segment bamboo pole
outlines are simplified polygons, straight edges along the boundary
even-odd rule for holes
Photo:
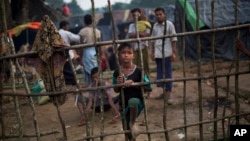
[[[23,132],[23,123],[20,111],[18,97],[16,96],[13,97],[14,101],[14,105],[16,112],[16,117],[19,125],[20,125],[18,130],[19,132],[19,136],[21,139]],[[10,61],[9,59],[10,67],[11,75],[12,91],[14,93],[16,93],[15,78],[15,73],[14,69],[17,70],[14,68],[14,64],[12,58]],[[15,49],[13,43],[12,41],[11,43],[11,39],[9,35],[8,38],[6,34],[6,38],[8,45],[8,47],[10,52],[8,53],[13,54],[15,54]]]
[[[141,75],[141,82],[145,81],[144,80],[145,71],[144,66],[144,58],[143,60],[144,57],[142,56],[146,54],[142,54],[142,46],[141,48],[142,43],[140,39],[138,27],[138,18],[139,18],[137,14],[135,16],[136,21],[135,19],[135,23],[136,35],[138,50],[139,50],[140,64],[142,72]],[[143,97],[144,113],[144,120],[146,128],[147,132],[148,130],[148,126],[147,111],[146,100],[144,96],[144,92],[145,94],[144,89],[142,85],[140,88],[142,92],[143,96],[141,97]],[[147,134],[148,138],[149,141],[151,141],[151,135],[149,134]],[[148,50],[147,47],[144,47],[144,49]],[[149,76],[149,72],[147,72],[148,74]]]
[[[50,87],[51,86],[53,92],[57,91],[56,90],[55,81],[54,82],[55,78],[53,74],[54,74],[54,67],[53,56],[51,56],[48,61],[46,67],[49,77],[51,83]],[[61,115],[61,113],[59,107],[58,97],[56,96],[50,96],[53,98],[53,102],[55,102],[54,104],[56,108],[58,117],[60,122],[63,133],[63,139],[66,140],[67,140],[67,134],[65,124]]]
[[[180,129],[187,127],[191,127],[203,124],[208,124],[212,123],[216,121],[222,121],[220,120],[235,118],[237,116],[241,117],[242,115],[242,117],[250,114],[250,112],[246,112],[248,113],[243,113],[236,115],[224,116],[226,117],[215,119],[209,120],[205,120],[201,122],[198,122],[185,125],[172,128],[171,128],[164,130],[154,130],[146,132],[147,131],[141,131],[140,134],[149,134],[147,133],[153,134],[157,134],[161,133],[174,131]],[[127,130],[126,131],[114,132],[107,133],[103,135],[99,135],[91,136],[84,138],[73,140],[74,141],[80,141],[89,139],[94,138],[100,138],[100,136],[108,136],[122,134],[128,133],[131,131]]]
[[[0,20],[2,21],[1,24],[3,24],[2,30],[1,28],[0,31],[0,51],[3,51],[3,52],[0,52],[0,58],[4,53],[4,49],[3,50],[4,45],[2,44],[4,44],[3,39],[4,41],[4,36],[7,30],[6,14],[5,7],[5,0],[2,0],[0,4],[1,6],[2,19]],[[0,111],[1,109],[0,114],[1,126],[2,132],[1,130],[2,135],[2,139],[5,139],[5,125],[3,115],[3,98],[1,94],[0,99]],[[0,75],[2,75],[3,74],[5,70],[4,71],[5,66],[4,65],[4,61],[2,60],[0,60],[0,64],[1,70]],[[3,90],[3,82],[4,81],[0,80],[0,92],[4,91]],[[2,31],[3,30],[3,33]]]
[[[93,25],[92,23],[93,28],[94,42],[97,56],[98,68],[98,76],[100,76],[100,59],[99,61],[100,57],[99,55],[100,51],[100,46],[98,49],[98,46],[96,44],[97,41],[100,41],[100,39],[97,39],[96,36],[96,28],[95,13],[95,5],[94,0],[91,0],[91,2],[92,8],[91,6],[92,13]],[[95,134],[94,133],[94,125],[95,121],[94,123],[95,117],[95,108],[93,108],[92,114],[91,131],[91,135]],[[96,105],[96,100],[97,96],[96,91],[94,97],[94,102],[93,107],[97,106]],[[101,116],[103,116],[103,108],[102,103],[103,105],[103,100],[100,100],[102,101],[101,108],[102,113]],[[103,124],[101,124],[100,132],[101,132],[105,129],[103,129]],[[100,122],[103,122],[103,118],[101,118]],[[97,92],[100,93],[100,89],[98,89]],[[97,85],[98,81],[97,83],[96,81],[96,87]],[[103,99],[103,96],[101,96],[102,98]],[[99,139],[103,140],[102,138]],[[91,140],[94,141],[94,139]]]
[[[198,58],[197,59],[197,74],[199,78],[201,75],[201,51],[200,36],[198,33],[196,36],[197,53]],[[202,94],[202,84],[201,80],[196,81],[198,82],[198,90],[199,112],[199,120],[200,122],[203,121],[203,112],[202,105],[203,107]],[[196,17],[196,31],[199,31],[199,19],[200,21],[199,12],[199,4],[198,0],[195,0]],[[200,141],[203,141],[203,125],[201,124],[199,125]]]
[[[162,90],[163,90],[164,101],[163,116],[163,124],[165,131],[167,128],[167,110],[168,104],[167,100],[168,100],[167,96],[166,87],[166,83],[164,83],[163,86]],[[163,38],[162,41],[162,67],[163,79],[167,78],[166,77],[165,72],[166,72],[165,67],[165,41],[166,38]],[[165,15],[164,24],[164,28],[163,35],[167,35],[167,18]],[[166,141],[169,141],[169,137],[168,132],[166,132],[164,133]],[[164,14],[166,14],[165,12]]]
[[[2,132],[1,130],[2,135],[1,133],[3,139],[5,139],[5,124],[3,114],[3,97],[1,94],[0,99],[0,111],[1,109],[0,114],[1,128]],[[3,39],[4,41],[4,33],[2,33],[2,29],[0,29],[0,58],[4,53],[4,47],[3,43],[4,45]],[[4,60],[0,60],[0,76],[3,77],[5,68],[4,65]],[[0,4],[1,4],[1,11],[2,13],[5,13],[4,7],[5,8],[4,4],[4,0],[2,0]],[[0,94],[3,90],[3,82],[4,81],[0,80]],[[6,22],[5,20],[6,18],[5,14],[3,14],[1,21],[1,23],[5,23]],[[3,24],[5,29],[4,30],[5,33],[7,29],[6,24]]]
[[[113,40],[112,42],[114,47],[114,51],[116,59],[117,70],[120,76],[122,74],[121,72],[120,63],[119,65],[118,50],[117,41],[115,40],[116,34],[115,29],[115,25],[114,18],[111,5],[110,0],[108,0],[109,11],[111,15],[111,21],[113,36]],[[127,130],[128,129],[127,124],[126,116],[125,105],[124,90],[122,86],[121,88],[120,95],[121,95],[122,103],[122,115],[120,116],[124,116],[122,118],[123,130]],[[125,134],[124,133],[125,141],[128,141],[128,136]]]
[[[107,88],[120,87],[125,86],[122,84],[114,84],[116,85],[102,86],[95,87],[89,88],[82,88],[78,90],[73,91],[71,90],[62,91],[52,92],[47,92],[34,95],[35,94],[28,94],[18,93],[14,94],[9,92],[0,92],[0,95],[5,96],[21,96],[25,97],[29,96],[33,97],[31,96],[56,96],[68,93],[77,93],[80,91],[87,91],[101,89]],[[137,86],[150,84],[154,84],[164,82],[175,82],[190,81],[203,80],[212,79],[215,77],[221,78],[222,77],[234,76],[237,73],[233,72],[232,73],[218,74],[214,76],[214,75],[205,76],[197,77],[192,77],[180,78],[166,79],[162,79],[149,82],[141,82],[133,83],[132,86]],[[241,71],[243,72],[238,72],[239,75],[247,74],[250,73],[250,71]]]
[[[187,123],[187,118],[186,103],[186,99],[187,87],[187,83],[184,79],[183,83],[183,110],[184,118],[183,116],[184,124],[185,126]],[[183,46],[182,55],[182,60],[183,72],[183,76],[185,79],[186,75],[186,59],[185,55],[186,51],[186,47],[185,36],[183,36],[182,39],[182,45],[183,43],[182,48]],[[186,19],[186,6],[187,0],[185,0],[184,3],[182,22],[182,33],[186,32],[186,21],[185,23]],[[187,133],[187,127],[184,128],[185,141],[187,141],[188,134]]]
[[[187,32],[183,33],[179,33],[168,35],[159,36],[151,37],[145,37],[141,38],[141,41],[146,41],[159,39],[163,38],[178,37],[186,36],[191,35],[201,34],[206,33],[223,31],[237,29],[246,27],[250,26],[250,24],[243,24],[241,25],[233,26],[217,28],[213,29],[202,30],[196,31]],[[114,42],[112,41],[101,41],[103,42],[98,42],[95,44],[91,43],[87,44],[83,44],[75,45],[68,47],[66,47],[62,49],[56,49],[53,51],[58,52],[63,52],[72,49],[76,49],[87,48],[93,46],[98,46],[111,44]],[[0,57],[0,60],[10,59],[15,58],[27,56],[37,55],[39,53],[36,51],[29,51],[31,52],[16,54],[17,55],[12,55],[4,56]],[[137,39],[127,39],[125,40],[116,40],[115,43],[117,44],[126,43],[137,42]]]
[[[71,69],[73,73],[73,74],[76,84],[77,89],[75,91],[78,93],[76,94],[80,94],[82,98],[83,104],[83,110],[84,108],[85,112],[83,113],[86,120],[88,120],[88,115],[86,111],[86,104],[87,106],[86,101],[86,100],[83,96],[83,95],[82,91],[80,91],[78,90],[82,88],[81,87],[79,83],[79,80],[77,78],[76,73],[72,60],[69,58],[71,57],[68,58]],[[86,129],[87,133],[89,133],[89,128]],[[64,93],[67,94],[67,93],[68,92]],[[89,136],[89,134],[86,135]],[[68,51],[67,53],[69,53]],[[68,55],[69,57],[69,54]],[[87,125],[86,126],[87,128]]]
[[[235,100],[235,113],[238,114],[239,114],[240,105],[239,102],[239,75],[236,73],[239,72],[239,50],[235,48],[236,62],[236,68],[235,72],[236,70],[235,81],[235,98],[234,96]],[[237,0],[233,0],[235,1],[235,5],[234,10],[235,10],[234,14],[235,20],[235,25],[237,26],[239,24],[238,13],[238,5],[239,1]],[[236,123],[237,125],[241,124],[239,122],[239,118],[240,117],[236,116]],[[239,38],[240,32],[239,34],[239,30],[237,30],[236,34],[236,38]]]
[[[18,128],[19,133],[19,137],[22,137],[23,135],[24,130],[23,127],[23,122],[20,111],[18,97],[16,96],[14,96],[14,105],[16,110],[16,114],[19,126],[19,130]],[[9,52],[7,53],[15,54],[15,50],[13,41],[11,37],[10,36],[10,35],[5,34],[6,41],[8,44],[8,48]],[[13,69],[14,65],[13,60],[10,60],[11,71],[12,87],[12,92],[15,93],[16,93],[15,80],[15,76],[14,67]],[[37,140],[41,140],[39,138],[39,132],[40,131],[36,130],[37,136]],[[35,118],[34,117],[35,129],[38,129],[37,126]],[[20,68],[20,66],[21,65],[17,64],[17,67],[19,67],[19,70],[22,72]],[[26,81],[23,81],[27,83],[27,82],[26,78],[23,80],[26,80]],[[5,23],[6,25],[6,19],[4,19]],[[14,60],[18,63],[18,62],[15,58]],[[3,9],[3,10],[5,14],[5,9]],[[33,112],[34,114],[34,111],[32,108]],[[4,1],[3,2],[4,4]]]
[[[59,131],[55,130],[51,131],[40,132],[40,136],[42,136],[40,137],[54,134],[61,133]],[[31,133],[32,134],[23,134],[23,136],[21,137],[26,138],[37,137],[37,136],[36,132],[35,134]],[[18,138],[19,137],[19,133],[18,135],[13,134],[11,135],[6,136],[6,138],[10,139],[11,138]]]
[[[215,94],[214,99],[214,119],[218,118],[217,117],[218,107],[218,90],[217,79],[215,76],[214,81],[214,90]],[[213,31],[211,38],[211,43],[212,49],[211,48],[212,55],[212,59],[213,57],[212,63],[213,75],[216,75],[217,74],[216,70],[215,61],[215,34]],[[215,16],[214,12],[215,0],[212,0],[211,3],[211,10],[212,24],[212,28],[215,28],[215,23],[214,19]],[[217,121],[215,121],[213,126],[214,130],[213,132],[214,140],[217,140]]]

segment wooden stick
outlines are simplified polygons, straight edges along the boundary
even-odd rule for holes
[[[113,41],[114,51],[116,59],[117,70],[120,76],[122,74],[121,71],[120,65],[119,63],[118,52],[118,48],[116,40],[115,41],[116,36],[114,18],[111,5],[110,0],[108,0],[109,11],[111,15],[111,21],[113,36]],[[125,102],[124,91],[123,87],[121,87],[120,96],[121,94],[122,104],[122,111],[123,109],[122,114],[123,112],[122,116],[123,116],[122,118],[123,130],[127,130],[128,129],[127,124],[128,121],[126,119]],[[128,137],[125,133],[124,137],[125,135],[125,141],[128,141]]]
[[[39,127],[37,121],[37,119],[35,111],[35,107],[32,97],[28,97],[32,112],[33,118],[34,127],[36,132],[37,138],[38,141],[40,140],[40,136]],[[30,90],[26,76],[19,63],[17,59],[15,59],[16,65],[19,71],[21,72],[23,80],[25,87],[26,92],[27,94],[31,94]],[[16,54],[14,47],[14,43],[10,35],[9,34],[9,38],[13,54]],[[23,123],[21,115],[18,115],[18,119],[20,120],[19,122],[21,123],[19,123],[22,128],[23,128]],[[19,131],[22,133],[23,135],[23,131]],[[19,130],[21,130],[20,128]],[[18,107],[17,108],[18,110]]]
[[[218,105],[218,90],[217,79],[215,76],[214,81],[214,105],[215,103],[214,108],[214,119],[217,119]],[[214,75],[218,74],[217,73],[215,63],[215,34],[213,31],[211,38],[211,43],[212,49],[211,47],[212,57],[213,59],[211,63],[212,63],[213,76]],[[215,0],[212,0],[211,3],[211,8],[212,14],[211,12],[212,24],[212,28],[216,27],[215,26],[215,22],[214,7]],[[213,135],[214,133],[214,140],[217,140],[217,121],[215,121],[213,126],[214,130]]]
[[[20,111],[18,97],[16,96],[13,97],[14,100],[14,104],[16,113],[16,117],[19,125],[20,125],[18,129],[19,133],[19,136],[22,137],[23,131],[23,123]],[[11,60],[13,59],[9,60],[10,68],[11,75],[12,91],[14,93],[16,93],[16,88],[15,83],[16,85],[15,78],[15,71],[13,60]],[[10,51],[9,53],[11,54],[15,54],[15,50],[14,45],[12,41],[12,37],[11,39],[9,35],[7,38],[6,36],[7,40],[8,47]]]
[[[143,41],[146,41],[159,39],[163,38],[178,37],[186,36],[190,35],[194,35],[206,33],[217,32],[221,31],[237,29],[246,27],[250,26],[250,24],[243,24],[241,25],[231,26],[227,27],[223,27],[212,29],[203,30],[187,32],[183,33],[177,33],[173,35],[158,36],[152,37],[144,37],[139,40]],[[111,44],[114,42],[112,41],[101,41],[103,42],[98,42],[94,44],[93,43],[89,44],[81,44],[68,47],[66,47],[62,49],[56,49],[53,51],[58,52],[63,52],[71,49],[75,49],[86,48],[97,45],[98,46]],[[4,56],[0,57],[0,60],[15,58],[17,57],[30,56],[38,54],[38,52],[36,51],[31,51],[27,53],[20,53],[20,54]],[[115,43],[116,44],[126,43],[137,42],[137,39],[127,39],[125,40],[116,40]]]
[[[100,89],[116,87],[121,87],[124,85],[122,84],[117,84],[115,85],[105,86],[101,86],[89,88],[82,88],[78,90],[73,91],[73,90],[60,91],[54,92],[47,92],[40,94],[35,94],[37,95],[31,94],[18,93],[14,94],[9,92],[0,92],[0,95],[7,96],[25,96],[23,97],[32,96],[45,96],[49,95],[53,96],[60,95],[68,93],[77,93],[80,91],[87,91]],[[214,76],[214,75],[205,76],[197,77],[193,77],[179,78],[167,79],[163,79],[147,82],[141,82],[133,83],[132,86],[137,86],[149,84],[154,84],[162,82],[177,82],[188,81],[203,80],[212,79],[215,77],[222,77],[233,76],[237,73],[234,72],[235,73],[218,74]],[[237,72],[241,75],[250,73],[250,71],[241,71],[243,72]]]
[[[184,80],[183,83],[183,110],[184,118],[183,116],[184,124],[185,125],[187,125],[187,119],[186,102],[187,88],[187,84],[185,83],[188,83]],[[183,76],[185,79],[186,75],[186,56],[185,58],[186,51],[186,47],[185,38],[183,35],[182,40],[183,45],[182,48],[183,48],[182,51],[182,62],[183,72]],[[185,0],[184,3],[182,22],[182,33],[186,32],[186,6],[187,0]],[[185,141],[187,141],[188,137],[187,131],[187,127],[184,127]]]
[[[48,131],[42,132],[41,131],[40,136],[45,136],[55,134],[60,133],[60,132],[56,130],[54,131]],[[23,134],[22,138],[28,138],[33,137],[37,137],[37,134]],[[17,138],[20,136],[18,135],[10,135],[6,136],[6,138]]]
[[[199,78],[201,75],[201,47],[200,38],[200,34],[196,35],[197,54],[198,58],[197,59],[197,74]],[[200,122],[203,121],[203,112],[202,105],[203,107],[202,94],[202,84],[201,80],[196,81],[198,82],[198,91],[199,107],[199,120]],[[199,10],[199,5],[198,0],[195,0],[196,19],[196,31],[199,31],[199,23],[200,19]],[[201,124],[199,125],[200,141],[203,141],[203,125]]]
[[[200,125],[201,124],[208,124],[212,123],[216,121],[221,121],[227,119],[231,120],[230,119],[235,117],[237,116],[241,117],[242,116],[250,115],[250,112],[246,112],[248,113],[243,113],[236,115],[225,116],[221,118],[209,120],[206,120],[201,122],[197,122],[185,125],[172,128],[171,128],[164,130],[153,130],[146,132],[148,131],[141,131],[140,134],[149,134],[147,133],[153,134],[157,134],[161,133],[174,131],[180,129],[187,127],[191,127]],[[103,137],[107,136],[123,134],[131,132],[128,130],[125,131],[115,132],[111,132],[101,135],[88,136],[80,139],[72,140],[75,141],[80,141],[93,138],[100,138],[100,136],[104,136]]]
[[[239,76],[237,73],[235,76],[235,96],[234,94],[235,98],[234,96],[235,100],[235,110],[236,114],[239,114],[240,113],[239,108],[240,110],[239,95]],[[235,10],[234,14],[235,20],[235,24],[236,26],[239,25],[238,10],[239,1],[237,0],[233,0],[235,1],[234,10]],[[235,53],[236,53],[235,56],[237,61],[236,62],[236,72],[239,72],[239,50],[235,49],[236,50]],[[237,38],[239,38],[240,32],[237,28],[236,37]],[[237,115],[236,117],[236,124],[240,124],[239,122],[239,118]]]

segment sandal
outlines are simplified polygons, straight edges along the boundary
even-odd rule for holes
[[[109,124],[113,124],[117,122],[119,120],[120,116],[120,114],[118,114],[114,116],[109,122]]]
[[[78,126],[82,126],[86,124],[84,120],[82,122],[81,120],[78,124]]]

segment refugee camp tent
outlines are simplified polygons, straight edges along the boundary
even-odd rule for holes
[[[215,53],[216,59],[231,60],[235,58],[235,39],[237,35],[237,29],[229,30],[217,32],[215,34]],[[215,19],[215,28],[224,27],[235,25],[235,0],[218,0],[214,2],[215,9],[214,7]],[[211,29],[212,27],[211,5],[211,1],[207,0],[199,0],[199,12],[200,16],[199,27],[200,30],[207,29]],[[196,27],[196,19],[195,4],[195,0],[187,0],[186,7],[186,20],[185,29],[188,33],[188,31],[195,31]],[[201,56],[203,60],[207,60],[211,59],[212,55],[211,48],[212,50],[211,39],[212,33],[200,34],[201,48]],[[243,24],[250,23],[250,1],[240,0],[238,4],[238,16],[239,24]],[[196,35],[190,35],[185,37],[186,47],[185,51],[185,55],[186,59],[190,59],[197,60],[197,52]],[[177,33],[181,33],[183,31],[182,26],[182,21],[184,6],[184,0],[177,0],[176,4],[175,19],[175,24]],[[250,31],[246,28],[241,28],[239,31],[240,35],[240,39],[244,42],[245,46],[250,50]],[[179,37],[178,43],[178,47],[179,53],[182,49],[181,37]],[[240,58],[246,58],[245,54],[241,54]]]

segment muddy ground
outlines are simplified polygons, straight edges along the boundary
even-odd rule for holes
[[[161,141],[166,139],[163,133],[156,133],[164,129],[163,122],[163,100],[155,99],[163,90],[153,85],[153,90],[151,94],[151,98],[146,100],[148,126],[148,130],[152,132],[151,137],[151,141]],[[43,105],[35,104],[36,114],[40,132],[60,131],[58,133],[41,137],[41,141],[55,141],[62,137],[63,134],[55,106],[51,102]],[[74,104],[74,95],[68,95],[68,99],[64,105],[60,106],[61,115],[65,123],[68,140],[77,140],[83,138],[86,134],[86,126],[77,126],[80,115],[78,110]],[[231,76],[229,80],[229,87],[227,87],[227,81],[226,77],[222,77],[218,78],[218,93],[219,97],[218,102],[218,118],[222,117],[224,106],[225,105],[226,109],[225,114],[228,116],[235,114],[235,102],[234,98],[235,90],[235,77]],[[184,125],[183,102],[183,92],[184,83],[180,81],[181,82],[174,82],[173,93],[175,101],[173,105],[168,106],[167,113],[167,129],[173,129]],[[199,122],[198,82],[194,80],[186,82],[186,102],[185,106],[187,125]],[[202,102],[203,121],[208,121],[213,120],[214,100],[215,87],[214,86],[214,79],[209,79],[205,80],[201,80],[202,90]],[[13,102],[8,102],[7,97],[3,106],[3,112],[6,132],[5,130],[6,135],[18,134],[18,124],[14,107]],[[239,76],[239,90],[241,97],[239,101],[240,105],[240,113],[250,112],[250,80],[250,74],[244,74]],[[20,110],[23,120],[25,134],[34,134],[35,130],[33,120],[31,109],[28,98],[19,98],[19,104]],[[120,121],[114,124],[109,124],[108,121],[112,115],[111,111],[104,112],[104,133],[115,133],[122,130],[122,126]],[[199,140],[199,125],[188,127],[186,135],[189,141]],[[217,74],[227,74],[231,67],[232,62],[218,62],[216,65]],[[209,140],[213,138],[213,123],[203,125],[203,135],[205,140]],[[96,114],[92,121],[94,126],[93,131],[93,135],[99,135],[101,131],[100,114]],[[183,140],[183,133],[181,129],[169,131],[168,134],[171,141]],[[183,78],[183,72],[181,62],[174,62],[174,78]],[[197,69],[196,65],[187,65],[185,73],[187,77],[197,77]],[[212,73],[212,67],[211,63],[204,63],[202,66],[202,76],[210,76]],[[124,141],[124,135],[122,134],[104,137],[104,141]],[[141,131],[146,131],[144,116],[143,112],[138,119],[137,122]],[[248,71],[249,67],[248,62],[240,62],[240,71]],[[240,123],[245,124],[250,124],[249,116],[240,117]],[[147,134],[140,134],[137,138],[138,141],[147,141],[148,138]],[[218,137],[221,138],[223,132],[221,125],[222,121],[218,121]],[[224,120],[225,125],[231,124],[235,123],[235,118],[230,119],[228,118]],[[150,75],[152,80],[156,80],[156,75],[154,71]],[[9,139],[12,140],[36,140],[36,138],[26,138],[24,139]],[[24,92],[24,88],[18,88],[17,92]],[[235,72],[235,68],[233,65],[231,72]],[[225,126],[227,131],[228,127],[229,126]],[[100,140],[99,138],[94,140]]]

